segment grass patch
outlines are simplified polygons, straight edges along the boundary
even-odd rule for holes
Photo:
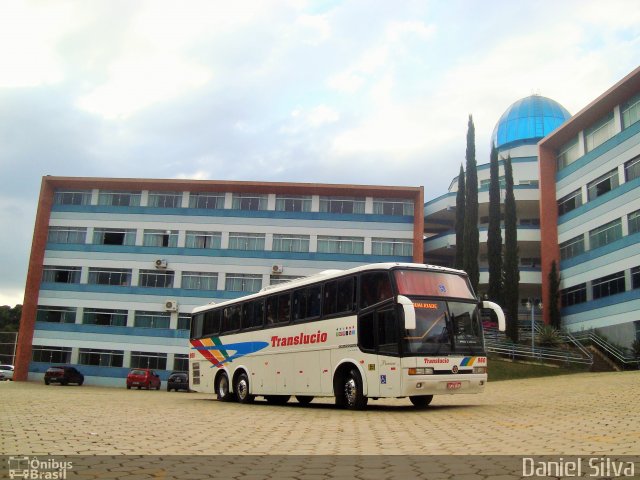
[[[560,366],[551,364],[544,364],[512,361],[496,357],[489,357],[488,364],[488,377],[489,381],[496,381],[539,377],[554,376],[578,373],[589,372],[589,366],[572,364]]]

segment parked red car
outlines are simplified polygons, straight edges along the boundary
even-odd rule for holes
[[[126,385],[127,389],[131,389],[133,387],[151,389],[153,388],[159,391],[161,384],[161,379],[152,369],[144,369],[132,369],[129,373],[126,380]]]

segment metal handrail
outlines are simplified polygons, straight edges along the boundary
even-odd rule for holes
[[[613,360],[625,366],[633,365],[640,366],[640,359],[627,353],[622,349],[614,345],[591,330],[572,333],[567,333],[568,336],[572,336],[577,342],[590,342],[596,345],[596,346]]]

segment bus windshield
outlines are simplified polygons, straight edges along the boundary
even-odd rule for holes
[[[395,270],[395,280],[399,294],[409,296],[415,295],[420,296],[429,296],[455,298],[459,298],[472,300],[476,299],[465,276],[449,273],[443,273],[431,271],[409,270]]]
[[[435,301],[430,300],[420,301],[413,300],[416,313],[416,328],[411,330],[405,330],[403,351],[408,354],[429,355],[445,355],[451,353],[477,355],[483,353],[483,336],[476,303]]]

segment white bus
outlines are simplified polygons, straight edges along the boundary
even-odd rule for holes
[[[487,383],[487,364],[479,308],[491,309],[496,313],[500,330],[504,330],[504,315],[499,306],[476,298],[465,272],[441,267],[418,264],[383,263],[367,265],[343,271],[334,270],[263,289],[258,293],[234,300],[196,308],[193,312],[190,339],[190,388],[199,392],[215,392],[219,400],[235,400],[247,404],[262,395],[269,403],[286,403],[293,394],[301,404],[308,404],[315,397],[335,397],[337,405],[352,409],[364,409],[369,398],[408,397],[416,407],[426,407],[436,394],[479,393]]]

